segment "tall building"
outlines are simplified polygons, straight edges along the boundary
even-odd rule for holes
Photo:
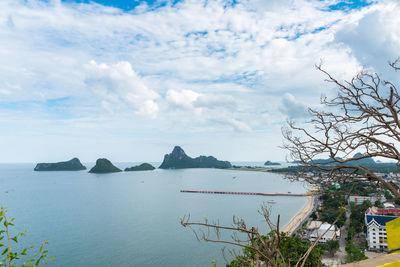
[[[387,240],[386,223],[400,217],[400,209],[380,209],[373,207],[368,209],[365,213],[365,223],[367,227],[367,240],[369,249],[387,251],[388,247]]]

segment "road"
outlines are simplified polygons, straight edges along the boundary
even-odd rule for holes
[[[336,256],[339,263],[344,263],[346,258],[346,251],[345,251],[347,235],[348,235],[348,227],[349,229],[351,211],[350,210],[350,206],[349,204],[346,208],[346,214],[345,212],[346,219],[344,224],[341,228],[341,230],[339,242],[339,249],[335,255]]]

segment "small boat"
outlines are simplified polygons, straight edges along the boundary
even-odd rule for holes
[[[268,200],[267,203],[275,204],[277,202],[274,200]]]

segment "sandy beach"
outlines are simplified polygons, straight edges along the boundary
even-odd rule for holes
[[[292,234],[294,230],[298,227],[311,212],[313,208],[315,195],[314,197],[313,195],[311,196],[307,196],[308,201],[307,203],[299,213],[297,213],[283,229],[284,230],[281,231],[286,232],[290,235]]]

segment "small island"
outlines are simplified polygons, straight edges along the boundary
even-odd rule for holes
[[[154,170],[155,168],[155,167],[148,163],[143,163],[143,164],[136,166],[131,167],[129,168],[125,168],[124,172],[125,171],[127,172],[130,171],[143,171]]]
[[[104,158],[99,158],[101,159],[97,159],[96,164],[89,172],[90,173],[108,173],[121,172],[122,170],[114,166],[109,160]]]
[[[281,164],[277,162],[266,161],[264,164],[264,166],[280,166]]]
[[[178,146],[175,146],[171,154],[166,154],[162,163],[159,168],[164,169],[173,169],[196,168],[219,168],[224,169],[232,167],[231,163],[227,161],[218,161],[215,157],[209,156],[201,156],[194,158],[187,156],[182,148]]]
[[[85,170],[86,168],[85,166],[81,164],[80,160],[78,158],[74,158],[68,161],[53,163],[38,163],[34,169],[34,171],[74,171]]]

